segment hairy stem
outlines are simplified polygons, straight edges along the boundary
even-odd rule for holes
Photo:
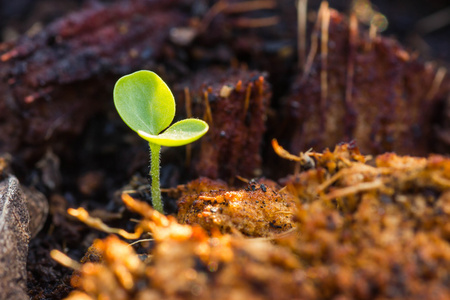
[[[152,184],[151,188],[153,208],[159,212],[164,213],[163,209],[163,205],[161,197],[160,182],[160,154],[161,146],[153,143],[149,143],[150,147],[151,160],[151,164],[150,175],[152,179]]]

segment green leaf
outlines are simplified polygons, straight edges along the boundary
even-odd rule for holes
[[[163,146],[170,146],[168,147],[180,146],[188,144],[198,139],[204,135],[208,131],[209,127],[207,123],[201,120],[193,118],[182,120],[174,124],[161,134],[157,135],[153,135],[149,133],[142,131],[138,131],[138,134],[144,139],[152,143],[157,144]]]
[[[118,80],[114,88],[114,103],[119,114],[125,123],[134,131],[144,131],[156,135],[169,126],[173,119],[175,114],[175,100],[169,88],[163,80],[156,74],[150,71],[137,71],[137,72],[124,76]]]

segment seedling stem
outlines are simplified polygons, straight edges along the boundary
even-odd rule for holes
[[[160,154],[161,146],[153,143],[149,143],[151,160],[150,165],[151,165],[150,174],[152,181],[151,185],[152,199],[152,203],[154,208],[159,212],[163,212],[163,205],[161,197],[160,182]]]

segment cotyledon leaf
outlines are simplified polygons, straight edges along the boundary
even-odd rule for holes
[[[198,139],[204,135],[208,131],[209,127],[207,123],[199,119],[190,118],[175,123],[162,133],[158,135],[153,135],[149,133],[142,131],[138,131],[139,136],[151,143],[157,144],[162,146],[166,146],[170,147],[186,145]]]
[[[117,82],[114,88],[114,102],[117,110],[120,116],[127,125],[133,130],[137,132],[142,131],[155,135],[159,133],[170,125],[175,115],[175,101],[172,93],[166,83],[155,73],[150,71],[143,70],[121,77]]]

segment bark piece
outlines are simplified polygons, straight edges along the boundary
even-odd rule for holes
[[[191,81],[181,85],[177,88],[179,94],[184,88],[185,94],[177,98],[185,101],[178,101],[182,109],[186,106],[186,100],[191,102],[187,105],[192,111],[192,115],[203,119],[211,126],[208,132],[200,141],[200,151],[192,153],[196,173],[200,176],[204,176],[215,179],[219,178],[227,180],[237,175],[251,178],[261,174],[261,157],[260,153],[271,94],[271,90],[266,78],[266,74],[261,72],[232,69],[225,72],[218,70],[207,69],[202,71],[195,75]]]
[[[171,27],[181,24],[185,21],[184,15],[172,5],[178,1],[159,1],[138,0],[134,1],[122,1],[107,5],[97,4],[91,7],[69,15],[54,22],[32,37],[23,36],[17,42],[0,44],[0,152],[20,152],[26,158],[36,161],[46,151],[46,145],[51,144],[55,153],[70,153],[70,141],[82,132],[87,121],[99,111],[105,110],[105,105],[111,101],[111,93],[115,80],[121,76],[139,68],[153,68],[156,59],[160,57]]]
[[[18,180],[14,177],[10,176],[0,182],[0,299],[28,299],[26,292],[26,262],[28,250],[28,245],[30,237],[29,222],[29,216],[24,196],[20,188]]]
[[[291,149],[294,154],[312,147],[319,150],[354,138],[363,152],[373,154],[394,151],[400,154],[423,155],[436,149],[434,141],[435,134],[433,130],[440,118],[437,113],[450,91],[450,79],[445,73],[444,69],[438,69],[434,64],[421,62],[416,54],[408,52],[395,40],[379,36],[372,36],[359,28],[355,17],[349,20],[334,10],[329,10],[329,28],[325,27],[326,10],[322,9],[316,29],[312,34],[310,55],[311,61],[305,65],[305,71],[298,75],[292,87],[292,93],[285,108],[288,119],[287,131],[291,133]]]

